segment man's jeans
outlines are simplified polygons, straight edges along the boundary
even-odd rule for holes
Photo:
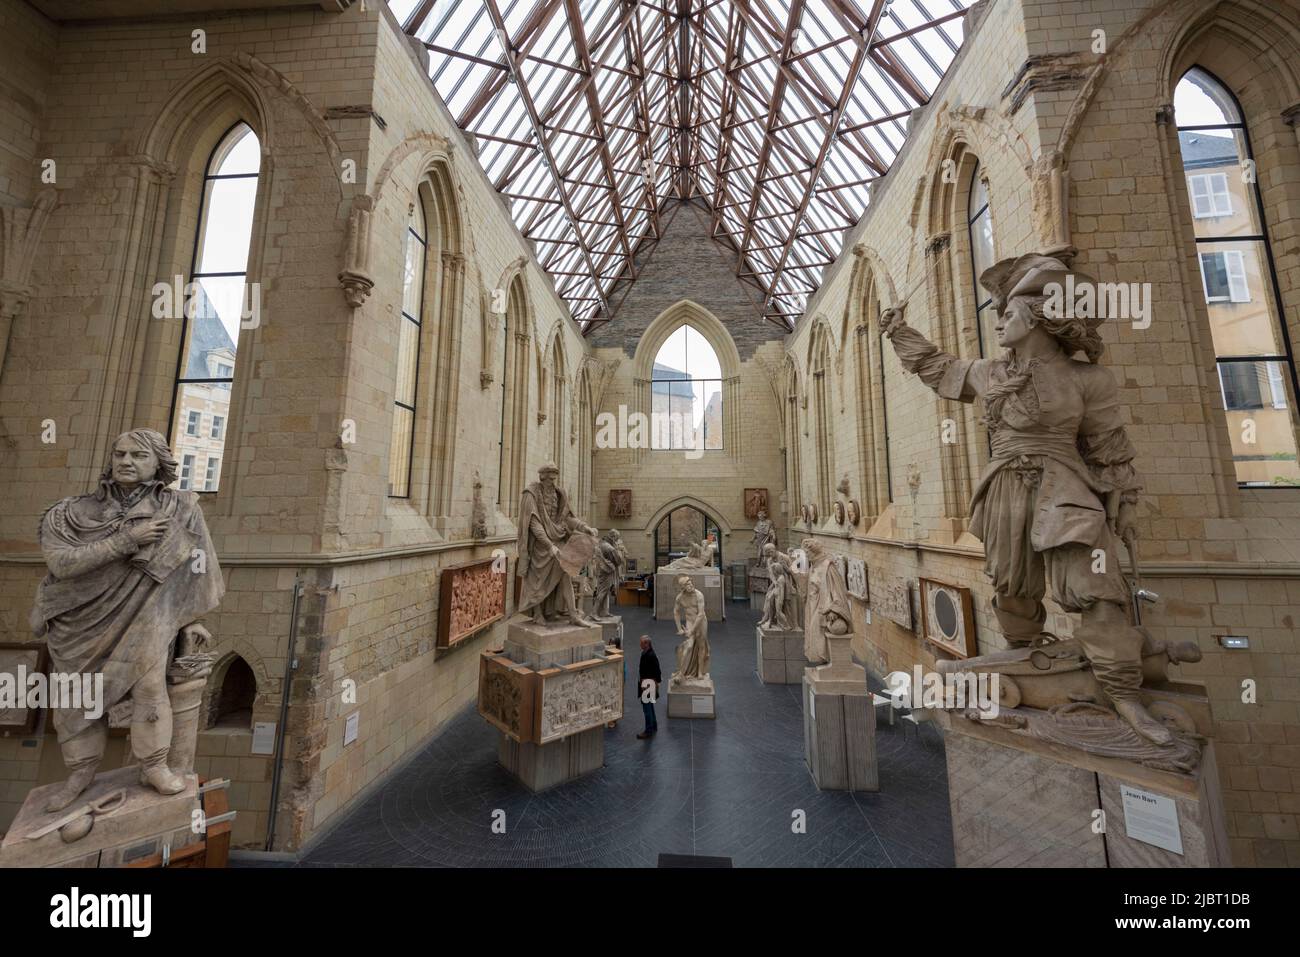
[[[644,701],[642,703],[645,721],[645,733],[657,731],[657,722],[654,702]]]

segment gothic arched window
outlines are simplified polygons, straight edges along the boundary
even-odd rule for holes
[[[223,136],[213,150],[205,170],[190,276],[192,293],[184,295],[183,326],[173,397],[170,433],[171,447],[183,466],[178,482],[180,487],[202,492],[217,491],[229,419],[231,390],[240,328],[257,326],[261,294],[247,287],[247,263],[253,222],[261,154],[259,140],[247,123],[240,121]]]
[[[703,335],[690,324],[683,324],[666,339],[655,357],[651,380],[651,448],[657,450],[721,450],[723,445],[722,375],[717,354]]]
[[[389,497],[409,498],[416,409],[427,246],[428,242],[426,219],[421,198],[417,193],[411,205],[404,237],[404,261],[401,312],[399,327],[397,369],[389,460]]]
[[[967,214],[976,310],[979,349],[981,356],[986,354],[985,336],[984,331],[987,323],[991,332],[996,313],[991,295],[978,283],[982,272],[994,263],[994,248],[990,207],[987,185],[981,175],[981,167],[976,163],[970,184]]]
[[[1280,304],[1280,296],[1246,123],[1236,99],[1213,75],[1198,67],[1192,67],[1176,85],[1174,103],[1180,150],[1186,178],[1204,297],[1206,303],[1238,484],[1251,487],[1300,484],[1293,399],[1300,389]]]

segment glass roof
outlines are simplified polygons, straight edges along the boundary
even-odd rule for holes
[[[498,190],[509,199],[513,216],[584,330],[610,318],[635,277],[636,253],[658,239],[665,205],[677,201],[703,202],[711,212],[713,236],[736,254],[738,277],[758,288],[766,317],[790,329],[840,250],[843,234],[869,205],[868,183],[885,173],[904,142],[908,113],[927,101],[962,43],[965,11],[974,0],[389,0],[405,31],[428,48],[432,81],[461,128],[477,137],[478,160]]]

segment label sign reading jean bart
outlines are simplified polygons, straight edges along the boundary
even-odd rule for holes
[[[1121,790],[1126,836],[1183,855],[1183,850],[1176,803],[1174,799],[1121,784]]]

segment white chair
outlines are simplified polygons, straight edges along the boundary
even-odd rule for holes
[[[910,693],[911,675],[902,671],[894,671],[884,677],[885,687],[881,693],[872,692],[872,702],[874,707],[883,704],[889,704],[889,724],[893,727],[895,720],[895,712],[903,706],[902,701]]]

